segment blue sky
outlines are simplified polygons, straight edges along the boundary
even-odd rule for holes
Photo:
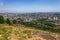
[[[60,0],[0,0],[0,12],[23,12],[21,13],[26,12],[60,12]]]

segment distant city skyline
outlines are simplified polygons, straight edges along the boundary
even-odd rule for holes
[[[32,12],[60,12],[60,0],[0,0],[0,13],[8,12],[15,13],[19,13]]]

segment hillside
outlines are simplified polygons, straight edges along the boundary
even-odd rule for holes
[[[0,24],[0,40],[60,40],[60,34],[59,33],[57,34],[58,33],[53,33],[45,31],[39,30],[33,28],[25,27],[24,25],[16,26],[17,25],[10,26],[6,24]]]

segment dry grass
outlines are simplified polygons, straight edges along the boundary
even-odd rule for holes
[[[22,25],[16,27],[7,25],[8,24],[0,24],[0,40],[60,40],[59,37],[60,39],[59,35],[58,37],[56,36],[54,35],[56,34],[53,35],[47,32],[34,29],[35,28],[24,27],[26,26]]]

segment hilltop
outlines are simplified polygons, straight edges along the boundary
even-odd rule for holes
[[[52,33],[47,31],[39,30],[33,28],[27,27],[24,26],[26,25],[21,25],[20,23],[20,26],[13,26],[15,25],[11,26],[10,26],[6,24],[0,24],[0,40],[60,40],[60,34],[58,33]]]

